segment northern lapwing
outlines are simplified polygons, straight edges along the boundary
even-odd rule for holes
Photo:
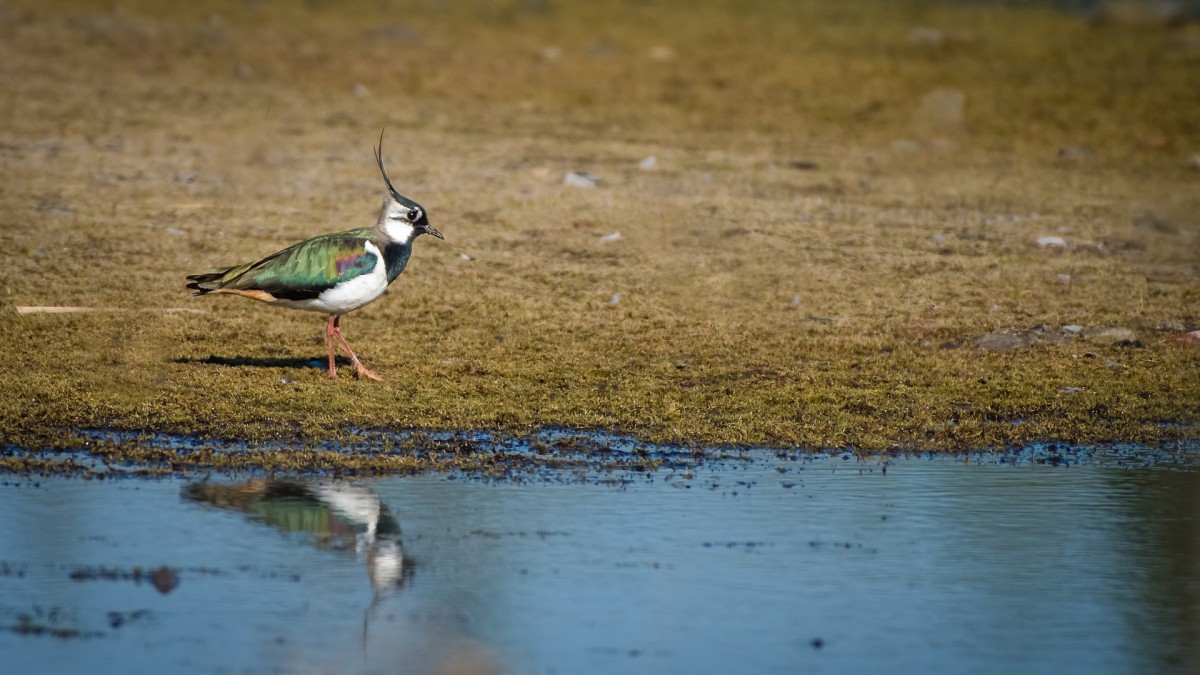
[[[257,261],[188,276],[187,288],[195,291],[194,295],[217,293],[234,294],[289,308],[320,312],[328,315],[325,338],[328,355],[328,375],[336,378],[335,339],[349,355],[358,378],[382,379],[365,367],[351,349],[340,328],[340,316],[376,300],[402,272],[411,256],[413,240],[422,233],[444,239],[443,235],[430,225],[424,207],[398,193],[387,175],[382,159],[382,132],[375,157],[387,188],[382,207],[375,226],[318,236],[299,243]]]
[[[222,484],[205,481],[186,486],[182,494],[188,500],[242,513],[255,522],[268,525],[286,534],[299,533],[310,535],[312,545],[320,549],[351,552],[367,566],[367,574],[377,599],[386,592],[405,586],[412,577],[414,563],[405,556],[399,523],[378,495],[371,488],[338,481],[304,481],[293,479],[257,478],[242,483]]]

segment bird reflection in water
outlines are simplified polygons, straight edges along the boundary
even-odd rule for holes
[[[364,648],[370,614],[389,592],[407,586],[411,581],[414,565],[404,554],[399,523],[371,488],[344,482],[305,482],[297,479],[252,479],[236,484],[196,483],[183,488],[183,497],[189,500],[241,513],[251,520],[263,523],[288,534],[299,534],[310,538],[311,544],[321,550],[353,552],[357,560],[365,564],[372,591],[372,601],[364,613]]]

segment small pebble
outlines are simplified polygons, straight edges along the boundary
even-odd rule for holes
[[[607,235],[604,235],[599,238],[599,241],[604,242],[609,242],[619,240],[621,237],[621,233],[618,231]]]
[[[600,179],[586,172],[567,172],[564,176],[564,185],[573,187],[586,188],[595,188]]]
[[[945,41],[945,34],[940,30],[928,27],[915,27],[908,34],[908,43],[915,46],[922,46],[937,47],[942,45]]]
[[[966,94],[962,90],[950,88],[939,88],[929,92],[922,97],[918,108],[913,115],[913,126],[922,133],[940,135],[957,133],[962,130],[966,100]]]
[[[896,151],[905,152],[915,152],[921,150],[922,146],[916,141],[909,139],[899,139],[891,142],[891,148]]]
[[[73,210],[69,203],[59,193],[48,193],[37,198],[35,205],[35,209],[40,212],[71,213]]]
[[[400,25],[390,25],[373,29],[366,32],[367,36],[378,40],[385,41],[402,43],[407,42],[415,42],[420,40],[422,36],[420,32],[410,26]]]
[[[1153,27],[1178,25],[1187,22],[1189,10],[1186,3],[1179,0],[1100,0],[1093,9],[1092,18],[1093,22],[1099,24],[1110,24],[1133,27]]]
[[[656,158],[653,154],[643,159],[640,163],[639,161],[638,167],[643,170],[650,170],[656,168]]]
[[[1054,236],[1043,236],[1038,238],[1036,242],[1038,246],[1043,248],[1050,247],[1066,247],[1066,242],[1062,237]]]
[[[1090,341],[1105,343],[1131,342],[1136,340],[1136,333],[1131,329],[1123,327],[1101,326],[1089,327],[1083,331],[1083,336]]]
[[[975,346],[980,349],[999,351],[1007,351],[1027,347],[1036,342],[1036,337],[1025,333],[1018,333],[1007,331],[996,331],[979,337],[975,341]]]
[[[1146,212],[1135,218],[1132,223],[1135,228],[1146,229],[1163,234],[1176,235],[1180,233],[1179,227],[1172,222],[1158,216],[1151,212]]]
[[[1183,347],[1189,347],[1193,348],[1200,347],[1200,330],[1190,331],[1176,336],[1170,340],[1170,344]]]
[[[649,51],[649,56],[652,60],[662,62],[670,61],[674,59],[676,55],[672,48],[665,46],[654,46]]]
[[[1063,160],[1072,161],[1081,161],[1090,159],[1094,157],[1095,153],[1094,149],[1086,147],[1070,146],[1059,148],[1058,157]]]

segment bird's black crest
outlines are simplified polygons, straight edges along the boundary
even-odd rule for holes
[[[409,208],[421,208],[415,202],[399,193],[395,188],[386,172],[382,159],[382,142],[385,128],[381,133],[378,146],[375,149],[375,156],[382,175],[392,197],[399,203]]]

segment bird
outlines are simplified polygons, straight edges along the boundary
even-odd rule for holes
[[[405,268],[411,256],[414,238],[426,233],[444,241],[443,234],[430,225],[425,207],[397,192],[387,173],[382,158],[382,131],[374,156],[387,188],[375,226],[321,235],[301,242],[253,262],[219,268],[211,271],[187,276],[186,288],[194,291],[193,295],[233,294],[284,307],[327,314],[325,337],[328,359],[328,376],[336,378],[335,341],[348,353],[358,379],[383,380],[363,365],[346,340],[340,325],[341,316],[378,299]]]

